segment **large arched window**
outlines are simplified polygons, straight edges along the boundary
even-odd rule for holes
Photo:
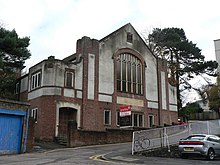
[[[140,60],[135,56],[129,53],[123,53],[118,55],[116,60],[117,76],[117,91],[130,93],[142,95],[143,93],[143,66]]]

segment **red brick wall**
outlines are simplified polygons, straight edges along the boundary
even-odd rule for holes
[[[68,139],[68,147],[70,147],[80,146],[87,145],[102,144],[111,143],[128,142],[132,141],[133,133],[134,130],[130,130],[112,129],[106,129],[106,131],[95,131],[77,130],[75,124],[69,124],[68,131],[69,132]]]
[[[26,146],[26,152],[31,152],[33,149],[35,141],[34,134],[34,125],[35,125],[34,121],[30,118],[29,117],[28,128],[28,132]]]
[[[35,137],[38,139],[48,141],[46,140],[52,141],[55,135],[56,121],[56,96],[43,96],[36,99],[31,100],[30,102],[31,106],[30,109],[37,108],[38,108],[38,116],[37,121],[35,124]]]

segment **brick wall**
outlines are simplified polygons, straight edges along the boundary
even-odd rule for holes
[[[28,126],[28,132],[26,144],[26,152],[31,152],[33,149],[35,140],[34,135],[34,122],[35,124],[34,119],[33,121],[30,117],[29,119],[29,123],[28,121],[29,128]]]
[[[106,131],[91,131],[81,130],[77,130],[77,124],[74,122],[69,122],[68,127],[68,147],[74,147],[78,146],[89,145],[113,143],[127,142],[131,142],[132,141],[133,133],[134,130],[128,129],[106,129]]]
[[[31,107],[30,107],[31,109],[38,108],[38,116],[37,121],[35,124],[35,137],[40,140],[48,141],[52,141],[55,135],[56,116],[56,106],[55,99],[56,101],[56,96],[45,96],[34,99],[30,101]]]

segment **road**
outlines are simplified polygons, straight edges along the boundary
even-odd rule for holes
[[[139,155],[131,155],[131,143],[125,143],[121,144],[104,145],[96,146],[91,146],[75,148],[70,148],[60,149],[49,151],[43,152],[29,153],[17,155],[0,156],[0,164],[9,165],[75,165],[73,164],[80,165],[84,165],[88,164],[97,165],[103,165],[131,164],[160,165],[185,165],[185,164],[189,165],[193,165],[197,164],[201,165],[205,164],[214,165],[219,165],[220,161],[219,159],[214,161],[208,161],[200,159],[182,159],[164,158],[150,157],[146,157]],[[102,156],[105,160],[100,159]]]

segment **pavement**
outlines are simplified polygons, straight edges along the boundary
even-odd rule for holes
[[[30,153],[37,152],[46,152],[52,150],[63,149],[67,148],[66,146],[58,144],[59,143],[53,142],[36,142],[33,148],[33,151]]]
[[[144,162],[143,157],[144,159],[144,156],[136,155],[132,155],[131,152],[127,151],[123,151],[119,152],[113,152],[103,155],[102,155],[101,159],[108,161],[124,162],[128,163],[137,164],[143,164]]]

